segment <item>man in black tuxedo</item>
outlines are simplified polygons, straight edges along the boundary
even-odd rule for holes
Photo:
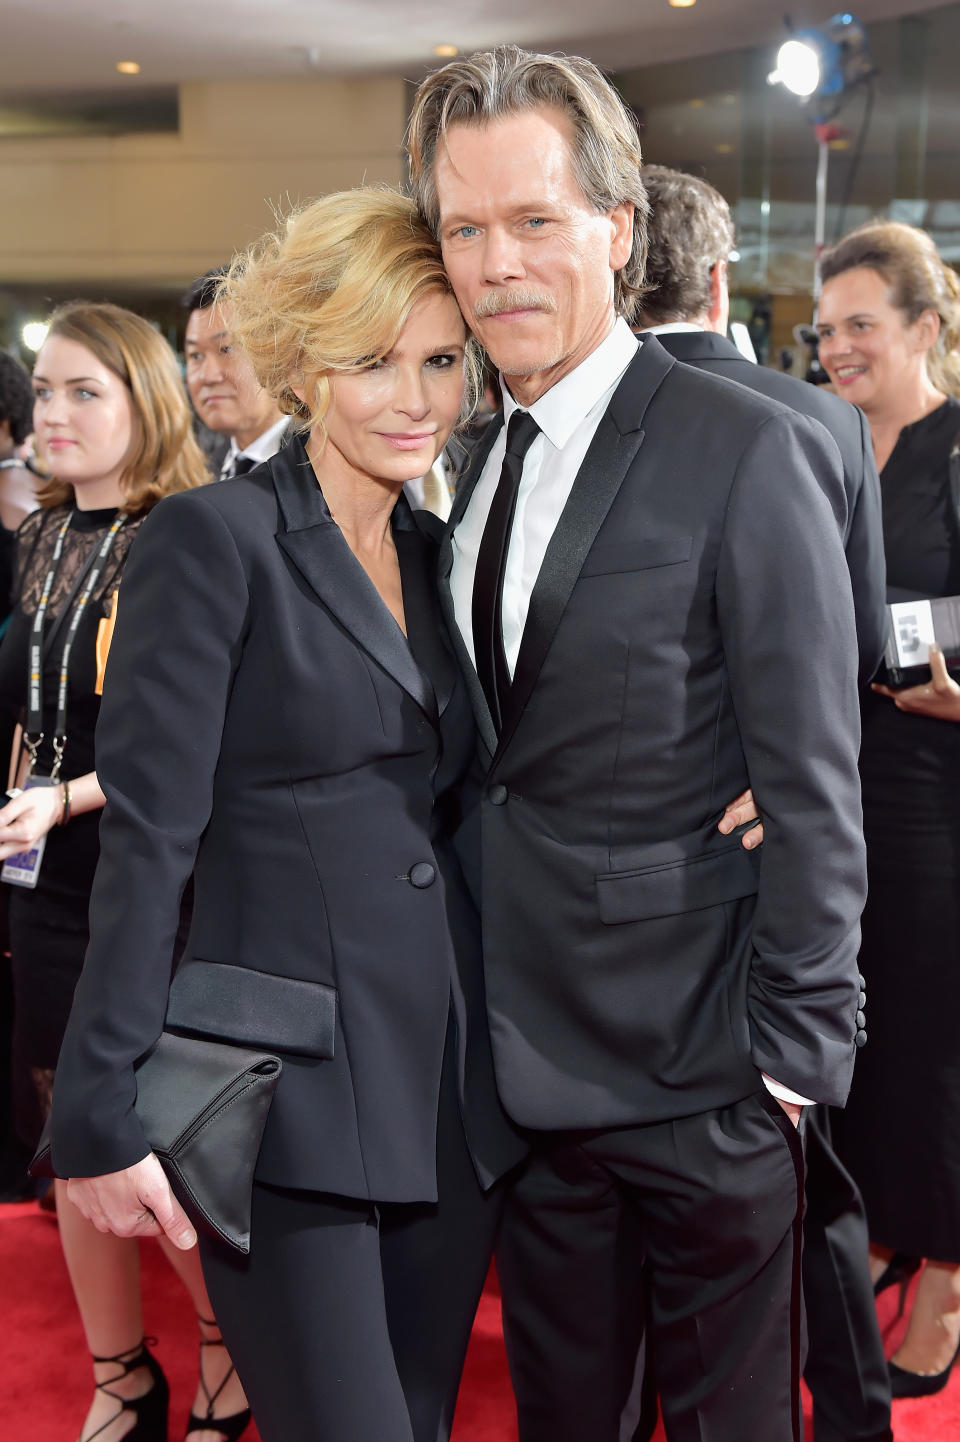
[[[639,342],[629,328],[642,292],[646,211],[635,126],[616,94],[590,62],[506,48],[452,62],[423,82],[413,105],[409,142],[415,196],[438,235],[461,309],[504,377],[504,424],[491,426],[460,484],[440,561],[441,597],[474,701],[485,787],[461,839],[479,845],[474,877],[482,897],[488,1004],[500,1096],[533,1148],[508,1200],[499,1263],[522,1442],[617,1442],[631,1375],[617,1361],[641,1334],[640,1261],[647,1257],[661,1399],[670,1442],[796,1442],[800,1435],[802,1146],[796,1127],[805,1100],[843,1102],[859,1029],[856,956],[865,878],[857,773],[858,721],[854,614],[838,526],[847,520],[839,457],[820,426],[771,401],[675,362],[652,337]],[[725,802],[752,784],[767,834],[760,854],[716,829]]]
[[[885,577],[879,483],[868,426],[861,411],[822,389],[747,361],[726,337],[729,308],[727,262],[735,242],[728,202],[703,179],[658,166],[645,166],[642,174],[651,208],[647,276],[651,289],[643,299],[640,323],[676,359],[771,396],[826,425],[840,452],[849,510],[843,536],[857,620],[861,681],[869,681],[879,664],[886,636]],[[858,1187],[832,1150],[828,1108],[817,1107],[807,1116],[806,1143],[807,1172],[803,1275],[810,1344],[804,1373],[814,1399],[814,1429],[817,1442],[892,1442],[889,1381],[868,1266],[868,1230]]]
[[[231,342],[229,305],[216,305],[217,290],[229,267],[222,264],[195,280],[181,301],[188,314],[184,344],[186,383],[191,400],[201,422],[218,440],[208,452],[211,467],[217,479],[230,479],[256,467],[276,454],[292,432],[289,417],[282,414],[272,396],[258,383],[249,359]]]

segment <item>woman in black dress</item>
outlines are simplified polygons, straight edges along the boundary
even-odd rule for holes
[[[34,1146],[47,1114],[66,1021],[88,941],[88,905],[99,852],[98,827],[104,800],[94,767],[94,734],[113,613],[127,559],[145,516],[162,496],[195,487],[209,478],[192,434],[189,410],[174,355],[165,341],[145,320],[119,307],[73,302],[56,310],[34,368],[36,439],[53,479],[39,487],[40,507],[25,519],[17,534],[15,605],[0,653],[0,702],[25,725],[17,779],[21,792],[0,809],[0,861],[44,848],[33,885],[7,884],[15,1004],[14,1073],[18,1130]],[[137,1242],[99,1234],[65,1198],[65,1183],[57,1183],[57,1210],[62,1244],[93,1361],[95,1395],[80,1434],[83,1442],[145,1437],[148,1416],[166,1436],[166,1383],[143,1343]],[[248,1420],[242,1389],[232,1375],[212,1407],[205,1400],[231,1372],[195,1257],[166,1249],[203,1320],[201,1369],[192,1442],[220,1442]],[[34,643],[42,656],[37,691],[26,679]],[[15,875],[22,884],[32,869],[20,865]],[[237,1422],[229,1432],[218,1425],[230,1415]]]
[[[879,1284],[909,1275],[907,1258],[926,1259],[904,1341],[890,1365],[893,1396],[924,1395],[945,1386],[960,1343],[960,731],[960,688],[947,673],[942,654],[933,653],[930,682],[897,692],[876,684],[864,705],[861,765],[870,891],[863,921],[861,968],[869,984],[869,1042],[858,1057],[850,1101],[836,1121],[837,1147],[863,1190],[872,1240],[872,1267]],[[960,525],[949,482],[949,453],[960,432],[960,306],[957,280],[925,233],[903,224],[874,222],[851,233],[825,255],[819,316],[820,356],[838,393],[862,407],[869,420],[881,479],[888,594],[890,602],[960,595]]]

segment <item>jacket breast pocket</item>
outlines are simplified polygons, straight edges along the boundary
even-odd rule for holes
[[[583,577],[651,569],[679,564],[690,560],[693,553],[693,536],[680,534],[642,537],[631,541],[598,541],[589,554],[579,574]]]
[[[180,965],[171,984],[166,1017],[167,1027],[250,1046],[258,1046],[321,1060],[333,1059],[336,1026],[337,990],[328,985],[253,970],[244,966],[187,958]]]
[[[600,918],[606,925],[644,920],[701,910],[756,894],[759,881],[759,855],[743,850],[738,838],[735,846],[698,856],[655,862],[649,865],[596,876],[596,885]]]

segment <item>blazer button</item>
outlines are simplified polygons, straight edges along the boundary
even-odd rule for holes
[[[860,1048],[867,1042],[867,1032],[861,1028],[857,1030],[854,1040],[856,1047]]]
[[[426,889],[434,883],[436,876],[435,866],[427,862],[418,862],[410,868],[409,878],[411,885],[418,889]]]
[[[865,1014],[862,1010],[858,1010],[855,1015],[855,1023],[858,1029],[864,1029],[866,1020]]]
[[[487,795],[490,802],[495,805],[500,806],[506,803],[509,795],[507,787],[501,784],[496,784],[489,788]]]

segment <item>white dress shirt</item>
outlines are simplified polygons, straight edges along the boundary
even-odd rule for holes
[[[525,456],[505,569],[502,608],[504,650],[510,675],[514,672],[531,597],[548,546],[590,444],[616,388],[640,344],[623,319],[618,319],[608,336],[579,366],[560,380],[528,409],[541,430]],[[451,588],[457,622],[471,657],[475,659],[472,624],[472,597],[478,550],[503,463],[507,424],[518,407],[504,384],[504,426],[493,446],[465,514],[452,536],[453,558]]]
[[[285,414],[277,422],[255,439],[252,443],[242,450],[238,446],[235,438],[231,436],[228,450],[221,465],[220,474],[221,479],[232,477],[237,460],[242,456],[250,459],[259,464],[269,459],[279,451],[283,435],[292,418]]]
[[[598,426],[623,375],[641,343],[620,317],[605,340],[582,362],[528,408],[541,430],[526,452],[506,561],[502,603],[503,644],[509,672],[513,677],[532,593],[548,546]],[[509,420],[518,407],[501,377],[504,401],[504,425],[492,448],[465,513],[452,535],[453,558],[451,588],[456,620],[471,659],[475,661],[472,621],[473,588],[479,547],[501,471]],[[766,1088],[778,1099],[798,1105],[810,1104],[808,1100],[761,1072]],[[660,329],[697,331],[702,327],[680,322]]]

